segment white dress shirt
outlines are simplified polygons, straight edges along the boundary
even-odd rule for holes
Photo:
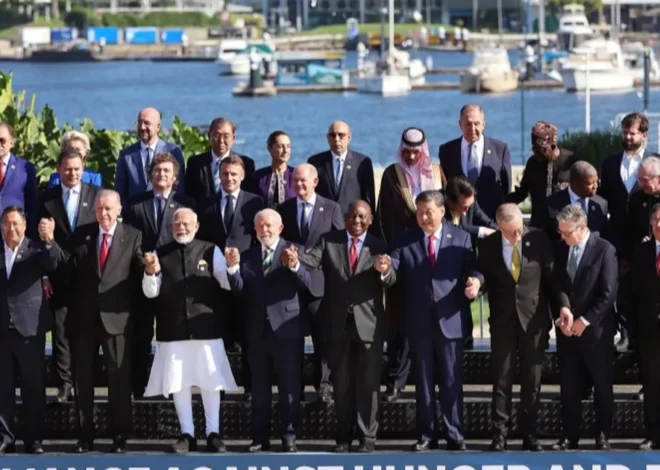
[[[315,192],[307,201],[304,201],[297,196],[297,211],[296,220],[300,226],[301,214],[303,207],[303,203],[308,204],[305,211],[305,217],[307,221],[308,227],[311,227],[311,224],[314,210],[313,209],[315,205],[317,197]]]
[[[660,242],[656,240],[655,244],[656,248],[656,259],[660,254]]]
[[[99,234],[97,242],[97,251],[100,251],[103,239],[103,234],[108,232],[109,236],[107,240],[108,248],[109,249],[110,249],[114,238],[114,234],[117,226],[117,222],[115,220],[115,222],[111,228],[107,232],[102,228],[99,225]]]
[[[461,140],[461,162],[463,174],[467,176],[468,174],[468,166],[469,160],[471,153],[471,149],[472,145],[476,145],[477,161],[477,166],[480,175],[482,169],[483,163],[484,145],[484,138],[483,133],[475,143],[471,144],[464,139],[464,136]]]
[[[233,197],[232,201],[234,210],[235,210],[238,198],[241,190],[240,191],[240,188],[235,191],[231,193],[226,193],[222,188],[221,191],[222,196],[221,203],[221,214],[224,220],[224,218],[225,210],[227,202],[227,196],[230,195]]]
[[[79,207],[79,203],[81,194],[81,188],[82,184],[80,181],[77,185],[72,188],[69,188],[63,184],[61,184],[62,194],[62,201],[64,205],[66,212],[67,206],[67,199],[68,197],[68,202],[76,208],[75,214],[77,214],[77,208]],[[67,214],[68,217],[68,211]]]
[[[231,152],[231,150],[229,150],[223,155],[219,157],[212,149],[211,151],[213,166],[214,173],[219,172],[219,168],[221,161],[229,156]]]
[[[4,243],[4,252],[6,271],[7,277],[9,280],[13,266],[20,247],[24,240],[23,237],[19,242],[15,249],[13,250]]]
[[[631,157],[627,155],[625,151],[623,152],[620,170],[620,174],[623,182],[629,194],[635,185],[637,178],[638,172],[642,162],[645,149],[642,145],[635,155]]]
[[[589,207],[589,198],[584,198],[585,203],[585,207],[582,207],[581,200],[582,198],[573,192],[569,185],[568,188],[568,192],[570,200],[570,204],[573,205],[578,205],[586,211],[585,213],[588,217]]]
[[[511,266],[513,251],[513,245],[502,235],[502,255],[507,268],[511,273]],[[518,242],[516,247],[522,262],[522,240],[518,241]]]
[[[226,260],[220,249],[216,246],[214,249],[213,258],[213,275],[216,280],[222,289],[230,290],[230,286],[227,277],[227,267]],[[159,295],[162,282],[162,273],[150,275],[145,272],[143,276],[142,285],[143,294],[148,298],[155,298]]]

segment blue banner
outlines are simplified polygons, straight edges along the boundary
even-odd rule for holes
[[[660,452],[624,452],[508,453],[453,453],[431,452],[422,454],[398,453],[379,453],[367,455],[314,453],[299,453],[294,455],[272,454],[250,455],[239,454],[215,455],[192,454],[185,456],[163,455],[131,455],[115,456],[109,455],[24,457],[4,455],[0,461],[0,470],[660,470]]]

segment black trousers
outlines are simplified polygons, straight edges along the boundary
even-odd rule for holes
[[[139,309],[133,314],[134,322],[131,367],[131,378],[132,390],[134,397],[138,398],[143,397],[146,387],[152,362],[152,342],[154,335],[154,324],[157,305],[156,299],[149,299],[141,295],[137,303]]]
[[[94,419],[94,364],[98,356],[99,345],[101,346],[107,374],[108,386],[108,427],[110,435],[114,437],[120,436],[126,438],[130,435],[132,417],[131,394],[131,354],[132,338],[130,334],[124,335],[110,335],[105,329],[97,312],[96,324],[87,329],[79,329],[76,334],[76,338],[74,350],[74,369],[76,400],[80,438],[84,440],[92,440],[95,434]]]
[[[359,439],[376,440],[378,425],[379,393],[380,385],[383,341],[365,342],[360,339],[355,324],[354,315],[348,315],[346,329],[341,337],[331,340],[331,361],[333,372],[332,378],[334,387],[335,407],[337,419],[337,428],[336,439],[338,443],[350,443],[353,439],[355,426],[359,431]]]
[[[18,369],[20,379],[24,418],[23,441],[27,444],[42,440],[45,426],[45,417],[46,395],[44,378],[45,360],[45,334],[40,334],[33,337],[23,337],[16,329],[9,329],[7,335],[0,339],[0,369],[1,373],[0,388],[0,442],[13,443],[16,439],[14,428],[15,404],[16,399],[15,390],[16,369]]]
[[[387,343],[387,386],[394,389],[401,390],[405,388],[410,372],[411,362],[410,353],[410,349],[407,338],[403,336],[399,328],[394,328],[390,333]]]
[[[643,381],[644,393],[644,422],[649,438],[655,440],[660,440],[660,375],[658,372],[658,364],[660,364],[660,330],[654,335],[639,338],[639,349]]]
[[[230,351],[235,343],[241,347],[241,373],[238,382],[243,385],[245,392],[250,392],[252,388],[252,379],[250,371],[250,363],[248,357],[248,344],[246,338],[246,329],[245,316],[240,313],[245,311],[240,298],[230,292],[222,291],[221,294],[227,313],[224,317],[225,339],[225,347]]]
[[[332,385],[331,380],[331,369],[329,363],[329,347],[327,335],[323,323],[317,315],[310,315],[311,335],[314,351],[314,385],[316,390],[326,389],[330,389]]]
[[[73,387],[71,359],[71,350],[72,328],[71,321],[68,317],[68,308],[64,305],[54,309],[53,351],[58,379],[60,387]]]
[[[528,437],[536,437],[539,409],[542,369],[548,333],[548,329],[544,328],[532,334],[527,334],[517,320],[514,325],[508,325],[504,328],[491,329],[491,335],[493,386],[491,412],[494,433],[501,435],[506,438],[511,427],[512,403],[512,387],[518,361],[520,365],[521,405],[521,413],[519,420],[523,436]]]

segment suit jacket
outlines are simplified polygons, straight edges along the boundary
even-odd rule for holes
[[[198,207],[203,207],[207,199],[217,194],[215,187],[213,168],[213,156],[210,150],[201,154],[194,155],[189,158],[185,178],[186,182],[187,194],[195,200]],[[253,175],[255,171],[255,161],[247,156],[230,151],[230,155],[239,156],[243,161],[245,169],[245,177],[241,185],[241,189],[247,191],[251,189]]]
[[[621,177],[621,164],[623,157],[623,152],[619,152],[604,159],[601,166],[600,173],[600,183],[598,193],[601,196],[608,202],[610,218],[609,219],[609,234],[608,238],[619,251],[626,235],[624,228],[626,223],[628,200],[630,195]],[[636,181],[630,194],[640,190],[639,186]],[[643,158],[655,154],[645,150]]]
[[[6,271],[4,243],[0,243],[0,338],[7,335],[11,319],[16,330],[24,337],[30,337],[43,334],[52,327],[52,315],[47,299],[43,296],[42,277],[47,271],[55,269],[62,254],[56,242],[52,244],[50,248],[46,248],[42,242],[33,240],[25,237],[17,248],[18,251],[9,278]]]
[[[545,219],[544,227],[548,236],[553,243],[559,242],[562,239],[558,233],[558,224],[556,218],[560,211],[565,207],[570,204],[570,196],[568,188],[555,193],[547,198],[547,215],[543,216]],[[608,215],[608,204],[606,200],[598,195],[589,198],[588,205],[587,223],[590,231],[609,241]]]
[[[338,187],[335,181],[334,172],[334,164],[332,154],[329,150],[309,157],[308,162],[317,168],[319,181],[316,192],[326,198],[333,200],[339,204],[343,214],[347,213],[349,204],[356,200],[363,200],[369,204],[374,215],[375,213],[375,186],[373,166],[371,159],[367,156],[349,149],[344,162],[342,177]]]
[[[325,295],[321,304],[320,311],[323,326],[328,330],[330,340],[342,337],[345,331],[348,312],[352,311],[360,339],[365,342],[383,341],[387,331],[387,320],[383,301],[385,288],[394,284],[396,276],[388,276],[381,281],[381,274],[375,270],[374,265],[378,255],[387,253],[388,249],[387,243],[368,233],[362,247],[355,272],[352,271],[349,262],[349,238],[345,230],[337,230],[325,234],[316,246],[306,253],[301,255],[301,262],[311,269],[322,268],[325,280]]]
[[[554,270],[559,289],[559,297],[560,307],[568,307],[573,314],[575,320],[584,317],[590,324],[581,338],[598,340],[602,337],[611,341],[614,325],[614,312],[613,308],[618,286],[618,264],[614,247],[597,235],[592,233],[589,237],[576,274],[574,281],[570,280],[567,269],[569,249],[564,242],[556,245],[556,252]],[[554,316],[558,317],[559,311],[554,311]]]
[[[195,203],[193,199],[184,194],[171,192],[163,212],[163,218],[160,226],[156,226],[155,212],[154,205],[155,196],[153,191],[149,191],[134,200],[124,213],[124,217],[123,222],[139,230],[142,234],[142,248],[143,252],[150,252],[173,241],[172,228],[172,218],[175,211],[180,207],[189,208],[195,211]]]
[[[142,234],[137,229],[122,223],[117,223],[104,272],[100,273],[99,256],[99,225],[89,225],[80,234],[82,241],[69,257],[69,275],[76,293],[73,299],[73,309],[77,318],[77,324],[81,331],[95,332],[95,317],[100,314],[102,324],[108,334],[113,335],[127,334],[130,330],[130,314],[140,290],[144,267],[142,248]]]
[[[640,190],[632,193],[628,199],[628,206],[626,220],[623,226],[623,240],[620,246],[619,253],[621,257],[630,260],[635,249],[642,241],[646,236],[653,238],[650,222],[651,209],[657,204],[660,204],[660,194],[652,195],[647,194]]]
[[[304,239],[300,231],[300,221],[297,214],[298,210],[298,201],[297,197],[284,202],[276,208],[282,219],[284,228],[281,237],[303,248],[303,251],[308,251],[315,247],[323,235],[334,230],[344,230],[345,224],[339,205],[335,202],[317,194],[308,236]],[[324,296],[324,279],[322,270],[316,269],[310,271],[310,292],[313,297],[320,298]],[[311,301],[307,305],[311,314],[318,310],[319,304],[315,299],[305,299]]]
[[[81,180],[84,183],[100,187],[103,187],[102,177],[100,173],[86,168],[84,168]],[[60,178],[59,173],[53,172],[50,176],[48,184],[48,189],[58,186],[61,182]]]
[[[141,143],[137,142],[121,150],[118,157],[115,179],[115,189],[120,195],[122,204],[127,204],[129,200],[139,196],[147,191],[148,183],[145,179],[144,166],[142,162]],[[177,177],[178,185],[176,190],[179,192],[185,192],[185,164],[183,154],[179,146],[175,144],[163,140],[159,138],[155,148],[154,156],[162,152],[170,152],[179,163],[179,174]]]
[[[461,215],[457,226],[470,234],[473,248],[477,247],[477,243],[480,227],[484,227],[493,229],[497,229],[497,225],[482,209],[477,201],[475,201],[465,214],[461,214]],[[451,211],[448,205],[445,206],[445,220],[450,224],[454,223],[453,222]]]
[[[271,179],[273,172],[272,167],[268,166],[257,170],[252,177],[251,183],[249,191],[260,196],[263,200],[266,206],[268,206],[268,197]],[[296,197],[293,181],[293,176],[294,168],[289,166],[283,175],[285,191],[285,201]],[[276,207],[270,207],[274,209]]]
[[[393,268],[390,275],[395,275],[402,285],[404,297],[401,316],[403,333],[412,341],[420,337],[426,337],[436,331],[438,326],[446,337],[450,339],[464,338],[464,320],[471,314],[470,303],[464,294],[465,284],[468,277],[478,278],[483,283],[483,275],[478,271],[476,258],[473,252],[469,234],[461,229],[446,223],[442,225],[439,246],[436,246],[437,260],[434,269],[431,269],[431,262],[428,256],[424,233],[419,229],[413,229],[402,233],[398,239],[391,256]]]
[[[302,265],[295,273],[282,264],[280,259],[284,249],[289,246],[289,242],[281,238],[274,253],[272,266],[268,275],[264,276],[262,265],[263,258],[261,245],[255,245],[242,255],[240,263],[240,268],[235,274],[228,274],[229,283],[233,292],[244,299],[247,334],[248,342],[262,340],[267,320],[276,337],[283,340],[302,340],[308,332],[307,320],[300,307],[299,293],[308,289],[309,283],[309,276],[307,271]]]
[[[542,330],[549,330],[551,326],[551,316],[549,308],[549,301],[555,311],[558,307],[558,291],[553,274],[553,257],[552,244],[543,231],[525,229],[521,241],[521,271],[518,282],[514,281],[510,269],[510,262],[505,262],[503,255],[503,240],[502,233],[498,231],[479,241],[478,257],[480,270],[483,274],[491,308],[489,322],[491,331],[510,329],[517,321],[526,333],[533,335]]]
[[[27,228],[26,236],[36,236],[37,218],[36,219],[37,199],[37,183],[35,166],[31,163],[13,154],[10,154],[6,170],[4,181],[0,189],[0,215],[7,207],[14,206],[22,207],[26,214]]]
[[[484,211],[490,218],[494,220],[496,210],[505,200],[506,195],[510,193],[512,184],[512,174],[509,150],[507,144],[501,141],[484,136],[484,152],[481,171],[476,182],[477,200]],[[462,137],[443,143],[439,148],[439,159],[444,172],[448,179],[460,175],[465,176],[462,166],[461,144]]]
[[[199,238],[219,246],[222,251],[228,246],[238,248],[241,254],[256,243],[254,224],[254,217],[263,207],[263,202],[260,197],[245,191],[241,190],[237,199],[232,224],[229,230],[225,228],[222,216],[222,194],[217,194],[206,201],[206,205],[201,210],[201,217]]]
[[[660,333],[659,327],[660,305],[660,277],[657,272],[656,261],[656,240],[652,239],[639,245],[635,250],[632,258],[631,275],[632,279],[631,286],[631,313],[636,316],[630,323],[636,327],[637,338],[645,339],[652,339],[656,341]]]

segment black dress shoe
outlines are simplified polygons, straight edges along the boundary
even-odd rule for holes
[[[79,440],[76,444],[72,450],[72,453],[75,453],[80,454],[90,452],[94,450],[94,448],[93,441],[81,440]]]
[[[371,453],[375,451],[375,441],[371,439],[361,439],[360,442],[359,446],[357,450],[358,453]]]
[[[25,452],[29,454],[40,455],[44,453],[44,451],[42,443],[38,441],[33,442],[25,445]]]
[[[464,349],[467,350],[472,350],[474,347],[474,338],[471,336],[467,337],[466,337],[464,341]]]
[[[333,449],[334,454],[335,453],[349,453],[350,451],[350,444],[348,443],[337,443]]]
[[[489,451],[497,452],[501,452],[507,450],[507,443],[505,438],[501,435],[498,435],[494,436],[489,447]]]
[[[522,449],[525,451],[540,452],[544,450],[543,447],[535,437],[528,437],[524,439],[523,440],[522,445]]]
[[[1,443],[0,444],[0,454],[13,453],[15,453],[16,450],[15,443],[3,442]]]
[[[247,402],[251,402],[252,398],[252,393],[247,391],[243,393],[243,401]]]
[[[227,450],[225,445],[218,433],[211,433],[207,438],[207,446],[206,451],[212,453],[226,453]]]
[[[113,443],[111,447],[110,452],[116,454],[122,454],[126,452],[126,439],[121,436],[118,436],[114,438]]]
[[[650,451],[656,449],[660,449],[660,441],[648,438],[638,445],[638,449],[644,451]]]
[[[467,449],[465,442],[461,440],[462,441],[457,441],[448,439],[447,442],[446,449],[452,451],[466,451]]]
[[[435,449],[438,449],[438,442],[436,441],[425,440],[421,440],[417,442],[411,447],[411,451],[418,452],[422,452]]]
[[[607,451],[611,450],[611,447],[609,443],[608,439],[603,436],[599,436],[595,441],[596,446],[596,450],[601,451]]]
[[[387,403],[392,403],[396,402],[399,398],[401,393],[399,389],[388,387],[385,393],[384,398]]]
[[[583,390],[582,400],[586,400],[589,401],[594,399],[594,388],[592,387],[588,387]]]
[[[330,404],[334,402],[333,400],[331,391],[327,388],[320,388],[317,394],[317,400],[325,403]]]
[[[248,452],[253,453],[268,451],[271,449],[270,442],[271,441],[258,442],[260,441],[253,441],[248,447]]]
[[[287,453],[294,453],[298,451],[295,440],[293,439],[288,440],[284,439],[282,441],[282,452]]]
[[[71,398],[73,394],[72,389],[72,387],[68,386],[64,386],[58,390],[58,392],[56,396],[56,402],[62,404],[68,402]]]
[[[197,451],[197,442],[191,434],[183,433],[178,439],[175,443],[171,445],[170,450],[172,453],[179,454],[183,454],[187,453],[191,451]]]
[[[574,450],[578,449],[578,440],[570,440],[565,438],[561,438],[558,442],[552,445],[552,450],[557,451]]]

